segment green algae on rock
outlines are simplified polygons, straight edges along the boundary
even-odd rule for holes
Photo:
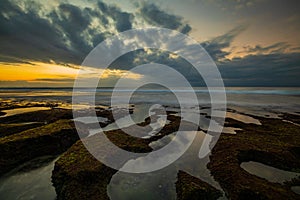
[[[0,118],[0,123],[6,123],[4,124],[13,123],[19,123],[32,122],[36,122],[51,123],[58,120],[63,119],[72,119],[72,110],[66,109],[55,108],[47,110],[36,111],[25,113],[14,115],[6,117]]]
[[[59,199],[70,199],[74,200],[91,199],[109,199],[107,195],[107,186],[111,178],[117,171],[106,166],[97,160],[90,154],[81,141],[79,141],[71,147],[67,152],[65,152],[55,164],[52,176],[52,181]],[[125,134],[119,131],[110,131],[110,135],[114,135],[109,139],[120,147],[130,151],[139,152],[149,152],[151,149],[146,142],[138,138],[134,142],[134,137],[129,137]],[[96,137],[97,135],[83,139],[92,142],[97,141]]]
[[[3,137],[11,135],[30,129],[42,126],[45,124],[41,122],[35,122],[31,123],[20,123],[4,124],[6,123],[0,124],[0,138]]]
[[[222,195],[221,191],[220,191],[207,183],[197,178],[192,176],[185,172],[181,171],[179,171],[177,175],[176,189],[177,195],[177,200],[196,200],[200,199],[209,200],[215,200],[221,197]]]
[[[52,181],[57,193],[58,200],[72,199],[95,199],[104,200],[109,199],[107,192],[107,185],[109,184],[111,177],[118,171],[106,166],[96,159],[90,154],[81,141],[77,141],[67,152],[63,154],[55,164],[52,176]],[[171,115],[167,118],[172,122],[166,125],[161,131],[159,136],[146,139],[134,137],[125,133],[121,129],[104,132],[110,141],[119,147],[128,151],[139,153],[151,152],[153,150],[148,145],[155,139],[159,139],[165,135],[173,133],[179,125],[180,117],[172,116]],[[95,142],[98,146],[101,141],[97,141],[97,134],[83,139],[86,142]],[[145,126],[150,123],[149,118],[148,118],[143,122],[138,125]],[[126,131],[132,131],[134,130],[127,126]]]
[[[59,120],[53,123],[39,127],[31,129],[18,133],[4,137],[0,138],[0,150],[1,154],[0,159],[0,174],[7,172],[22,163],[30,160],[37,157],[47,155],[56,155],[65,151],[73,144],[79,139],[75,128],[72,121],[68,120]]]
[[[277,183],[272,183],[264,179],[248,173],[240,167],[241,162],[254,161],[285,170],[299,172],[300,168],[299,152],[300,140],[300,127],[283,121],[280,119],[274,119],[257,117],[263,125],[251,125],[242,123],[232,119],[228,119],[229,124],[242,129],[235,135],[222,134],[216,145],[213,149],[208,166],[216,181],[218,181],[228,197],[233,200],[238,199],[300,199],[300,196],[295,193],[291,190],[290,186]]]
[[[74,200],[91,199],[109,199],[106,193],[106,188],[112,176],[116,171],[104,165],[94,158],[86,149],[81,141],[77,141],[68,151],[63,154],[55,164],[54,169],[52,173],[52,181],[56,191],[57,199],[70,199]]]

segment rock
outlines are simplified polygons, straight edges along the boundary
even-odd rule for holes
[[[56,163],[52,175],[52,181],[56,191],[58,200],[77,200],[94,199],[105,200],[110,198],[107,195],[107,186],[109,183],[112,176],[117,172],[116,170],[106,166],[94,158],[86,149],[82,142],[83,141],[77,141],[68,151],[62,155]],[[129,151],[139,153],[151,152],[153,150],[147,145],[151,142],[173,132],[179,125],[180,117],[173,116],[167,117],[171,122],[162,129],[159,136],[146,139],[138,138],[127,134],[121,130],[116,130],[104,132],[108,139],[120,148]],[[97,141],[97,135],[96,135],[83,139],[87,142],[95,142],[95,146],[107,145],[105,143],[101,143],[101,141]],[[147,118],[146,121],[139,124],[141,126],[145,126],[151,122]],[[130,127],[126,127],[125,131],[137,131]],[[114,152],[110,152],[110,156],[114,154]],[[122,166],[127,160],[120,164]]]
[[[232,119],[227,120],[236,127],[240,127],[244,130],[239,131],[236,135],[222,134],[212,152],[208,166],[216,181],[218,181],[228,197],[233,200],[238,199],[300,199],[300,196],[291,191],[290,186],[277,183],[272,183],[264,179],[248,173],[240,167],[241,162],[254,161],[258,162],[281,169],[296,172],[300,170],[299,150],[300,142],[300,127],[287,122],[283,122],[282,119],[273,119],[257,117],[263,125],[245,124]]]
[[[36,123],[22,123],[4,124],[0,124],[0,138],[3,137],[7,136],[24,131],[30,129],[42,126],[45,123],[38,122]]]
[[[197,200],[201,199],[206,200],[215,200],[222,196],[222,192],[207,183],[202,181],[199,179],[192,176],[185,172],[181,171],[179,171],[177,177],[176,188],[177,196],[177,200]]]
[[[109,199],[106,190],[111,178],[117,171],[111,168],[106,166],[94,158],[87,150],[81,141],[79,141],[71,147],[68,151],[61,156],[59,160],[55,163],[55,167],[52,174],[52,181],[56,191],[58,200],[77,200],[93,199],[104,200]],[[110,131],[107,136],[111,135],[110,140],[121,148],[135,152],[148,152],[152,150],[143,139],[128,136],[120,131]],[[90,137],[86,138],[87,142],[95,142],[98,146],[97,135]]]
[[[68,109],[65,109],[55,108],[53,109],[47,110],[43,110],[25,113],[14,115],[6,117],[0,118],[0,123],[6,123],[4,124],[13,123],[19,123],[32,122],[36,122],[51,123],[58,120],[63,119],[72,119],[72,110]]]
[[[31,129],[18,133],[4,137],[0,138],[0,173],[1,175],[7,172],[22,163],[30,160],[37,157],[47,155],[56,155],[61,153],[65,151],[73,144],[79,139],[75,128],[72,121],[68,120],[60,120],[53,123],[39,127]]]
[[[66,200],[70,199],[74,200],[97,199],[109,199],[106,192],[106,188],[112,176],[116,171],[104,165],[94,158],[86,149],[83,145],[81,141],[79,141],[71,147],[68,151],[63,154],[55,164],[54,169],[52,173],[52,181],[56,191],[58,200]]]

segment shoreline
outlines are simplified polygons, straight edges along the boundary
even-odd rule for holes
[[[221,186],[228,198],[235,199],[247,196],[270,199],[279,195],[286,198],[299,198],[300,196],[292,191],[291,187],[299,186],[297,179],[287,182],[282,185],[275,183],[270,183],[263,179],[242,170],[240,165],[242,162],[255,161],[283,170],[300,172],[300,163],[294,160],[300,156],[299,135],[291,135],[291,132],[300,133],[300,128],[296,124],[300,123],[300,116],[284,113],[278,114],[280,119],[257,116],[250,114],[246,114],[235,110],[229,109],[232,118],[227,118],[225,127],[238,128],[235,134],[223,133],[209,158],[208,168],[214,178]],[[29,113],[24,113],[1,118],[0,124],[12,124],[10,129],[0,129],[1,131],[14,130],[20,131],[13,131],[8,135],[0,138],[0,149],[3,145],[3,152],[7,152],[7,157],[2,152],[1,159],[8,165],[2,173],[7,172],[27,161],[33,158],[54,153],[53,149],[49,151],[44,146],[46,144],[50,147],[62,142],[60,139],[51,144],[48,139],[42,146],[40,142],[43,134],[40,130],[46,130],[48,137],[66,137],[67,132],[64,127],[66,123],[72,123],[72,111],[67,109],[52,108],[49,110],[42,110]],[[70,137],[74,136],[74,140],[70,141],[60,153],[64,152],[55,163],[55,167],[52,175],[52,179],[59,199],[74,199],[99,197],[101,199],[108,199],[106,189],[110,179],[116,171],[109,168],[100,163],[92,157],[89,154],[81,144],[76,132],[72,131]],[[148,151],[153,151],[148,145],[154,141],[160,141],[163,137],[172,133],[178,126],[179,121],[172,111],[167,114],[169,122],[162,131],[163,134],[159,136],[153,136],[148,139],[141,139],[134,142],[133,138],[125,135],[117,129],[106,132],[109,139],[122,148],[139,152]],[[209,194],[214,191],[210,196],[214,199],[222,192],[205,182],[191,175],[181,174],[185,171],[178,173],[176,185],[176,190],[178,199],[189,199],[190,195],[196,195],[201,196]],[[40,151],[32,157],[24,159],[28,152],[22,144],[26,144],[26,140],[37,139],[38,143],[33,142],[33,152]],[[114,122],[110,114],[111,110],[107,110],[104,108],[97,113],[99,117],[109,118],[106,124],[99,124],[104,127]],[[31,128],[28,124],[16,129],[13,123],[24,123],[24,119],[29,122],[36,121],[41,121]],[[87,181],[94,186],[88,188],[84,187],[78,190],[81,185],[78,180],[85,182]],[[13,164],[7,164],[8,157],[14,157],[15,160],[21,159]],[[278,151],[287,149],[292,148],[292,154],[287,153],[283,154]],[[286,144],[283,139],[280,146],[275,137],[287,138]],[[261,152],[262,148],[266,144],[268,147],[267,155]],[[150,124],[149,118],[139,124],[143,126]],[[252,124],[256,121],[248,121],[250,117],[257,120],[262,124]],[[53,124],[58,124],[58,132],[52,130]],[[18,153],[8,149],[15,149],[18,147],[21,151]],[[191,190],[185,190],[186,187],[192,187],[191,183],[196,187]],[[273,152],[271,147],[273,144],[277,150]],[[240,115],[244,116],[238,121],[236,117]],[[136,113],[133,106],[131,114]],[[100,176],[101,182],[94,178]],[[279,135],[276,131],[278,129],[282,131]],[[288,144],[288,140],[292,140],[292,144]],[[37,150],[42,147],[46,151]],[[287,157],[284,161],[279,157]],[[259,140],[262,137],[268,141]],[[239,185],[245,185],[246,190]],[[255,149],[260,148],[259,154]],[[271,190],[272,194],[269,193],[267,189]],[[13,146],[15,140],[17,146]],[[4,147],[8,143],[10,147]],[[95,187],[99,183],[101,187]],[[72,169],[78,168],[77,172]],[[247,186],[246,182],[252,183]],[[61,119],[65,120],[60,124]],[[285,192],[276,192],[282,190]],[[46,120],[47,124],[43,124]],[[237,154],[233,152],[241,152]],[[89,196],[92,194],[96,196]]]

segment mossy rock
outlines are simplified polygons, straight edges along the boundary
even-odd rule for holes
[[[117,171],[103,164],[97,160],[90,154],[81,141],[79,141],[71,147],[68,151],[61,156],[59,160],[55,163],[55,167],[52,174],[52,181],[57,193],[57,198],[65,200],[70,199],[74,200],[95,199],[109,199],[107,195],[107,186],[109,183],[111,178]],[[151,149],[146,142],[142,142],[139,138],[134,139],[134,137],[129,137],[118,131],[110,131],[109,135],[114,135],[110,139],[121,148],[136,152],[149,152]],[[94,135],[85,139],[93,142],[97,140]]]
[[[0,138],[3,137],[7,136],[24,131],[30,129],[38,127],[45,125],[45,124],[41,122],[39,123],[32,123],[24,124],[20,123],[4,124],[0,124]]]
[[[54,108],[53,109],[47,110],[43,110],[25,113],[14,115],[6,117],[0,118],[0,123],[6,124],[13,123],[19,123],[32,122],[36,122],[51,123],[61,119],[72,119],[73,117],[72,110],[68,109]]]
[[[56,191],[57,195],[57,199],[70,199],[74,200],[89,199],[108,199],[106,192],[106,186],[109,182],[111,177],[116,171],[104,165],[94,158],[86,149],[81,141],[76,142],[69,150],[62,155],[56,163],[52,175],[52,181]]]
[[[56,191],[58,200],[75,199],[81,200],[88,199],[94,199],[105,200],[110,198],[107,195],[107,186],[109,183],[111,178],[117,171],[103,164],[94,158],[87,150],[81,141],[77,141],[68,151],[64,153],[56,163],[52,175],[52,181]],[[162,129],[159,136],[146,139],[138,138],[127,134],[121,130],[116,130],[104,132],[108,139],[118,147],[131,152],[142,153],[151,152],[152,150],[148,145],[153,141],[173,132],[179,125],[180,117],[173,116],[167,117],[171,122]],[[84,142],[95,142],[95,146],[102,142],[97,140],[97,135],[96,135],[83,139]],[[148,118],[143,122],[138,125],[144,126],[148,125],[150,122]],[[136,131],[128,126],[125,131]],[[114,152],[110,152],[110,156],[114,154]],[[123,165],[126,161],[124,161]]]
[[[60,120],[53,123],[39,127],[31,129],[15,134],[0,138],[0,150],[1,154],[0,161],[0,175],[12,169],[22,163],[30,160],[37,157],[47,155],[56,155],[65,151],[73,144],[79,139],[75,128],[72,121],[68,120]]]
[[[197,200],[201,199],[206,200],[215,200],[222,196],[222,192],[207,183],[202,181],[199,179],[192,176],[185,172],[181,171],[179,171],[177,175],[176,189],[177,195],[177,200]]]
[[[264,179],[248,173],[240,167],[241,162],[254,161],[259,162],[270,166],[289,171],[299,172],[300,168],[299,152],[300,144],[300,127],[291,123],[285,122],[281,119],[275,119],[256,117],[263,125],[246,124],[228,118],[229,126],[232,125],[243,129],[235,135],[222,134],[212,152],[208,166],[216,181],[218,181],[228,197],[233,200],[238,199],[300,199],[300,196],[294,193],[288,185],[284,185],[277,183],[272,183]],[[290,114],[288,118],[292,118]]]

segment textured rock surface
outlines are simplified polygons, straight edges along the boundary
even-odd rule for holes
[[[0,138],[0,150],[1,154],[0,159],[0,175],[12,169],[22,163],[30,160],[37,157],[47,155],[55,155],[61,153],[65,151],[73,144],[79,139],[73,124],[70,120],[59,120],[53,123],[39,127],[31,129],[18,133],[4,137]]]
[[[179,171],[177,175],[176,189],[177,195],[177,200],[200,200],[198,199],[205,200],[215,200],[222,196],[222,193],[218,190],[212,186],[205,182],[201,181],[201,180],[190,175],[182,171]]]
[[[113,174],[117,172],[101,163],[92,156],[86,149],[81,141],[79,141],[71,147],[67,152],[62,155],[55,165],[52,176],[52,181],[59,199],[76,199],[80,200],[85,199],[109,199],[106,192],[107,186]],[[149,152],[151,149],[146,142],[141,139],[130,137],[118,131],[112,131],[108,133],[115,136],[108,138],[120,147],[130,151],[139,152]],[[96,139],[92,137],[87,138],[93,143]]]
[[[63,154],[55,164],[55,168],[52,175],[52,181],[57,193],[59,200],[72,199],[98,199],[100,200],[109,198],[106,190],[112,175],[116,173],[116,170],[110,168],[101,163],[92,156],[86,149],[81,141],[79,141],[71,147],[67,152]],[[119,147],[128,151],[140,153],[143,152],[150,152],[153,150],[147,145],[152,141],[174,132],[179,127],[180,117],[172,116],[171,115],[167,118],[172,122],[163,128],[158,136],[146,139],[133,137],[125,133],[121,130],[117,130],[105,132],[105,133],[109,140]],[[98,146],[101,141],[97,141],[97,135],[84,139],[88,142],[95,142]],[[146,121],[139,124],[141,126],[145,126],[151,122],[147,118]],[[127,131],[134,131],[136,130],[129,127],[124,129]]]
[[[61,119],[71,119],[72,117],[72,110],[55,108],[54,109],[37,111],[19,114],[0,118],[0,123],[8,124],[11,123],[17,123],[34,122],[51,123]]]
[[[259,119],[262,125],[245,124],[231,119],[227,120],[232,126],[242,128],[236,135],[222,134],[218,142],[214,148],[210,157],[211,162],[207,165],[216,181],[218,181],[230,199],[300,199],[300,196],[290,190],[290,186],[277,183],[272,183],[264,179],[248,173],[240,167],[240,163],[248,161],[254,161],[285,170],[299,172],[300,168],[299,150],[300,146],[300,127],[291,123],[283,122],[282,119],[275,119],[261,118],[255,117]],[[300,116],[284,115],[283,118],[294,119],[298,120]]]

